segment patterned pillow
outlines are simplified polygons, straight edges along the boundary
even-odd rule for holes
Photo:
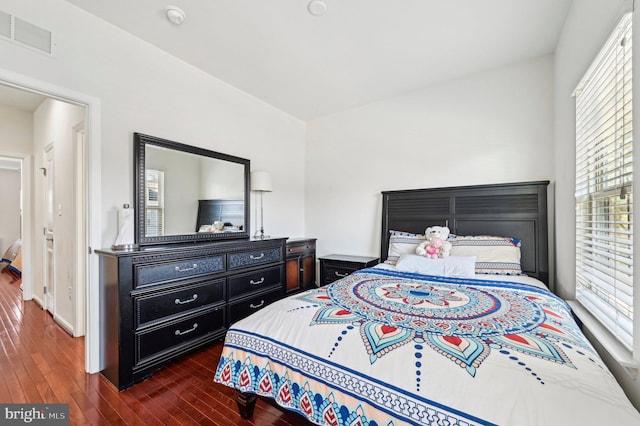
[[[476,256],[476,264],[475,269],[477,274],[518,275],[524,275],[521,268],[520,260],[521,256],[520,249],[520,240],[506,237],[490,236],[453,236],[446,240],[453,244],[449,255],[456,256]]]
[[[424,242],[426,238],[424,234],[417,234],[391,230],[390,234],[388,254],[387,258],[384,263],[395,265],[402,254],[410,253],[414,254],[417,247],[420,243]]]

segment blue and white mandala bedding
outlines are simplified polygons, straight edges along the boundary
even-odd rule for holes
[[[360,271],[330,285],[279,301],[234,324],[228,332],[214,380],[241,391],[269,397],[285,408],[298,412],[317,425],[403,425],[410,424],[467,425],[640,424],[640,417],[575,323],[568,306],[543,286],[509,281],[447,278],[373,268]]]

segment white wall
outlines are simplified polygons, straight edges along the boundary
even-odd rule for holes
[[[0,154],[14,154],[31,155],[33,145],[32,141],[33,137],[33,114],[30,112],[23,111],[16,108],[3,105],[0,105]]]
[[[318,238],[318,254],[336,253],[379,256],[381,220],[381,191],[419,188],[541,180],[553,180],[553,107],[552,103],[553,61],[551,55],[478,74],[336,114],[309,122],[307,130],[306,235]]]
[[[84,121],[85,108],[52,99],[46,99],[33,113],[34,160],[35,167],[34,180],[34,221],[36,231],[45,228],[44,191],[41,167],[46,167],[45,150],[47,146],[54,145],[54,243],[55,261],[54,271],[55,275],[54,316],[72,334],[75,328],[75,316],[74,296],[78,282],[75,272],[75,231],[76,227],[75,194],[75,152],[73,127]],[[33,287],[34,297],[43,301],[44,269],[44,237],[41,232],[34,232],[34,248]]]
[[[556,255],[556,289],[561,297],[572,300],[575,296],[575,137],[575,103],[572,93],[602,46],[613,30],[621,16],[625,0],[574,0],[562,32],[555,54],[554,90],[555,128],[554,147],[556,186],[556,233],[555,237]],[[598,343],[596,347],[636,407],[640,407],[640,378],[633,378],[612,359]],[[640,14],[635,11],[633,29],[634,80],[636,75],[640,75],[640,53],[637,49],[640,45]],[[636,362],[640,362],[640,317],[634,320],[634,350]],[[636,102],[640,97],[640,90],[636,84],[634,90],[634,123],[640,122],[640,112]],[[634,302],[636,307],[640,306],[640,291],[635,291]],[[640,263],[635,262],[634,271],[635,277],[640,276]],[[636,232],[634,236],[634,246],[639,247],[640,233]],[[640,179],[635,179],[634,192],[638,194]],[[634,201],[634,211],[640,208],[637,195]],[[634,148],[638,153],[638,147],[634,144]],[[640,169],[637,162],[635,169]]]
[[[1,67],[11,72],[27,76],[98,98],[101,102],[102,175],[101,182],[103,221],[103,244],[109,246],[117,235],[117,208],[125,203],[133,204],[133,158],[132,133],[136,131],[249,159],[253,168],[271,171],[275,190],[265,198],[265,226],[271,234],[297,236],[304,235],[304,123],[297,119],[171,56],[62,0],[4,0],[1,9],[53,32],[55,46],[53,58],[0,40]],[[256,217],[251,219],[255,229]]]

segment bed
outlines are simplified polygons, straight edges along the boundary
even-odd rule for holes
[[[399,425],[412,424],[469,425],[640,424],[640,416],[580,330],[567,304],[548,291],[547,182],[540,182],[383,192],[381,265],[359,271],[332,284],[283,299],[238,322],[229,328],[214,380],[238,391],[238,407],[244,419],[251,416],[257,395],[272,399],[283,408],[297,412],[314,424],[343,425]],[[453,231],[451,258],[430,263],[411,254],[426,226],[447,226]],[[512,259],[518,254],[518,266]]]
[[[16,240],[5,252],[3,256],[0,260],[0,271],[9,274],[12,278],[11,283],[15,282],[21,277],[22,271],[22,240]]]

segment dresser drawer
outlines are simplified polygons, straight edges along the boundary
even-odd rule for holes
[[[211,304],[220,303],[224,303],[224,279],[220,279],[213,281],[208,281],[169,290],[141,296],[134,296],[135,311],[136,317],[136,328],[160,319],[169,317]]]
[[[224,309],[222,306],[217,309],[208,311],[169,323],[161,327],[152,328],[147,331],[136,333],[136,364],[143,363],[153,357],[159,356],[164,353],[172,349],[176,350],[183,345],[187,345],[190,341],[198,339],[211,333],[219,333],[224,331]]]
[[[165,281],[195,277],[200,275],[216,273],[225,271],[225,258],[223,254],[218,256],[205,257],[169,262],[136,266],[134,275],[135,281],[134,287],[138,287]]]
[[[288,255],[302,253],[306,251],[310,251],[315,250],[315,242],[290,242],[292,243],[287,242],[286,249]]]
[[[277,262],[282,260],[282,247],[275,247],[273,248],[268,248],[261,250],[260,249],[243,252],[229,254],[229,270],[243,268],[270,263]]]
[[[231,324],[259,310],[273,302],[281,298],[281,290],[277,289],[269,292],[260,294],[253,297],[236,302],[230,303],[228,306],[228,323]]]
[[[237,298],[249,293],[264,290],[272,286],[281,285],[281,266],[277,266],[259,270],[251,273],[243,274],[230,277],[228,284],[228,291],[229,299]]]

